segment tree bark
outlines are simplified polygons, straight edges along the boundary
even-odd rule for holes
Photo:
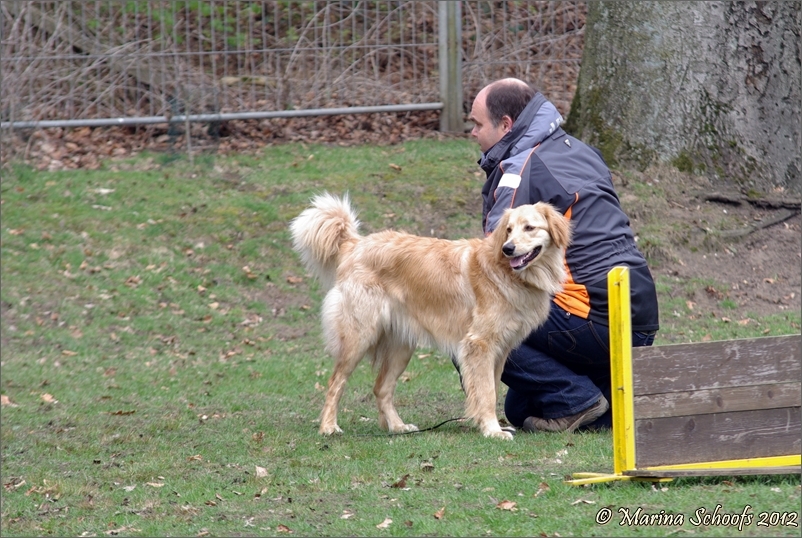
[[[800,57],[802,2],[656,2],[620,1],[589,3],[583,56],[577,89],[566,129],[598,147],[611,165],[636,166],[642,170],[656,161],[670,162],[682,170],[705,174],[716,182],[747,191],[767,192],[780,188],[800,193],[802,174],[802,61]]]

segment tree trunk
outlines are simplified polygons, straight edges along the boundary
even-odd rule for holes
[[[658,160],[671,163],[681,170],[706,174],[714,181],[748,191],[770,191],[779,187],[799,193],[802,164],[802,63],[800,56],[802,2],[616,2],[589,2],[582,64],[576,93],[566,129],[601,149],[609,165],[637,166],[641,170]]]

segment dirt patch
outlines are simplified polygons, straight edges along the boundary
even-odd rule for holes
[[[799,209],[799,198],[781,191],[747,196],[741,193],[723,190],[701,177],[688,175],[667,167],[655,167],[643,173],[629,172],[615,174],[616,184],[623,206],[629,214],[641,248],[649,257],[653,273],[671,286],[669,293],[672,297],[683,297],[699,312],[719,312],[723,301],[741,316],[760,316],[790,311],[799,312],[802,308],[802,222]]]

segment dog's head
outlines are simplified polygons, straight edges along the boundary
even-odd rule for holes
[[[550,204],[541,202],[531,205],[523,205],[506,211],[498,225],[500,249],[503,256],[507,259],[512,270],[516,272],[521,272],[529,266],[547,249],[553,246],[562,251],[569,245],[571,237],[570,222]]]

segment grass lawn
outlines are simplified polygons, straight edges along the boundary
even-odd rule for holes
[[[425,235],[453,238],[479,235],[481,175],[477,173],[475,144],[464,140],[428,141],[389,147],[329,147],[294,144],[267,148],[257,156],[185,159],[153,154],[107,164],[98,171],[41,172],[13,163],[2,169],[2,322],[0,332],[2,347],[2,504],[0,520],[2,536],[182,536],[279,535],[534,536],[799,535],[800,476],[689,478],[666,484],[616,483],[579,488],[562,483],[573,472],[612,472],[611,433],[519,435],[511,442],[490,441],[462,422],[450,422],[430,432],[390,437],[378,429],[369,364],[359,365],[342,400],[339,423],[346,433],[326,439],[317,435],[317,419],[332,361],[322,349],[318,315],[322,295],[292,252],[287,225],[317,192],[350,193],[366,233],[390,227]],[[431,350],[417,350],[398,390],[397,405],[404,420],[425,428],[462,415],[463,399],[457,374],[448,359]],[[728,325],[725,338],[798,333],[798,312],[744,326]],[[670,331],[710,333],[677,316],[671,319]],[[704,514],[752,514],[739,528],[732,517],[705,520]],[[661,294],[662,312],[682,310],[682,303]],[[641,525],[648,514],[657,514],[657,525]]]

